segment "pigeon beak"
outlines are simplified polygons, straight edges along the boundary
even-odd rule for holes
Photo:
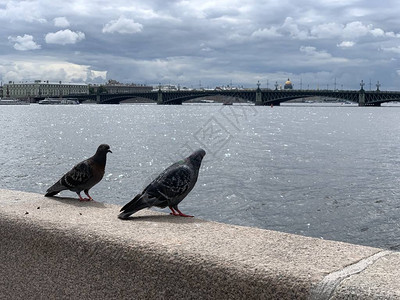
[[[110,150],[106,151],[112,153],[112,151]]]

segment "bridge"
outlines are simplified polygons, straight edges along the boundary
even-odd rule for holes
[[[214,96],[222,96],[233,97],[248,102],[252,102],[256,105],[271,105],[278,106],[282,103],[291,100],[318,96],[319,97],[331,98],[358,103],[359,106],[380,106],[383,102],[400,101],[400,92],[382,91],[378,89],[375,91],[365,91],[362,86],[360,90],[279,90],[261,89],[259,87],[256,89],[232,90],[191,90],[163,91],[160,89],[157,91],[132,93],[126,94],[110,94],[86,95],[69,95],[68,97],[78,98],[79,101],[90,100],[95,101],[99,104],[118,104],[122,101],[134,98],[143,98],[151,100],[162,105],[179,105],[186,101],[199,98]]]

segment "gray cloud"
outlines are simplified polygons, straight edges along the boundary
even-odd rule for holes
[[[104,0],[85,1],[71,0],[64,4],[58,1],[44,0],[18,1],[8,0],[0,6],[0,48],[0,77],[3,82],[9,80],[44,79],[51,75],[55,77],[48,80],[99,81],[112,78],[121,81],[153,84],[168,83],[190,86],[213,86],[233,83],[255,88],[258,79],[265,88],[268,82],[270,88],[275,81],[283,82],[289,77],[296,87],[302,82],[303,87],[321,85],[333,85],[334,79],[342,88],[358,89],[360,80],[382,83],[382,89],[399,89],[400,23],[397,14],[397,1],[389,0],[383,6],[375,1],[343,0],[312,1],[306,0],[258,1],[254,0],[188,1],[130,1],[116,0],[111,3]],[[22,50],[30,52],[28,58]]]

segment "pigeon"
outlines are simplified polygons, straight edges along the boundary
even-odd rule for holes
[[[45,196],[50,197],[55,195],[64,190],[69,190],[77,193],[79,197],[80,201],[90,201],[94,199],[89,194],[89,190],[101,180],[105,172],[106,156],[108,152],[112,153],[108,144],[101,144],[93,156],[75,165],[72,169],[62,176],[63,177],[47,190]],[[82,198],[81,191],[84,191],[88,198]]]
[[[171,215],[186,217],[194,217],[181,212],[178,208],[178,204],[186,197],[196,184],[198,178],[199,170],[202,160],[206,153],[203,149],[199,149],[186,158],[173,164],[166,169],[143,190],[143,192],[135,196],[131,201],[121,208],[118,218],[122,219],[126,219],[131,215],[140,210],[145,208],[149,208],[153,206],[164,208],[168,206],[172,211]]]

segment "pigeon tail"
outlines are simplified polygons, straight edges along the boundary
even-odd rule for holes
[[[118,218],[122,219],[126,219],[131,215],[142,209],[147,208],[149,208],[155,205],[157,200],[156,198],[151,198],[149,199],[147,194],[138,194],[138,195],[123,207],[121,208],[120,212],[121,212],[118,216]]]
[[[68,189],[59,182],[57,182],[47,190],[45,196],[47,197],[51,197],[57,194],[62,191]]]

